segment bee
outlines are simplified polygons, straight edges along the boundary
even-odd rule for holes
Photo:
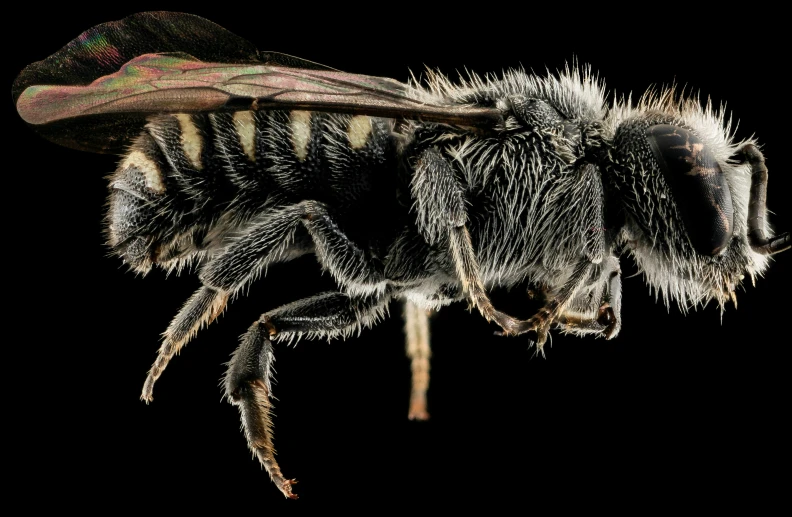
[[[714,300],[723,307],[744,278],[762,274],[769,255],[789,248],[789,234],[774,236],[765,221],[766,168],[755,140],[734,141],[723,115],[694,101],[674,99],[669,93],[646,97],[636,108],[623,101],[607,105],[603,87],[584,70],[570,69],[558,75],[539,76],[517,71],[490,80],[473,77],[459,85],[433,74],[424,86],[339,72],[292,56],[257,51],[252,45],[203,19],[184,14],[144,13],[87,31],[54,56],[27,68],[14,83],[14,100],[22,118],[48,139],[79,149],[124,154],[112,179],[106,231],[111,248],[135,270],[195,268],[203,284],[172,321],[143,390],[145,401],[169,360],[257,277],[281,262],[312,253],[337,283],[337,289],[265,313],[243,337],[225,379],[226,395],[240,409],[248,443],[283,494],[293,498],[292,481],[282,474],[274,455],[270,412],[273,343],[308,338],[341,338],[379,321],[392,300],[404,300],[408,341],[415,379],[409,415],[425,419],[429,352],[426,309],[436,310],[463,300],[507,335],[531,334],[542,351],[551,328],[570,333],[614,338],[621,328],[621,250],[633,256],[650,284],[662,298],[688,306]],[[527,286],[543,304],[531,318],[519,319],[497,309],[487,293],[494,287]],[[142,40],[142,32],[163,35],[162,41]]]

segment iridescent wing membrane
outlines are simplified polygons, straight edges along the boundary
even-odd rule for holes
[[[194,15],[165,12],[138,13],[122,20],[103,24],[86,31],[55,54],[26,68],[15,81],[12,92],[20,116],[45,138],[68,147],[100,153],[118,153],[140,132],[148,116],[157,113],[172,113],[277,109],[296,109],[411,119],[478,127],[492,126],[500,122],[500,114],[496,109],[446,103],[392,79],[345,73],[299,58],[274,52],[260,52],[250,43],[209,21]]]

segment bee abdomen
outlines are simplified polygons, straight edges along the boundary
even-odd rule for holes
[[[299,202],[304,199],[313,199],[334,204],[340,203],[355,204],[370,195],[385,162],[391,163],[391,129],[389,121],[363,116],[348,116],[296,110],[292,111],[274,111],[222,113],[210,115],[216,146],[229,181],[238,189],[234,206],[260,208],[261,200],[281,197]]]
[[[149,135],[143,134],[133,145],[131,150],[119,165],[110,182],[109,210],[107,216],[107,231],[109,243],[120,256],[135,269],[146,271],[152,266],[151,255],[145,234],[150,223],[155,217],[159,200],[163,198],[167,187],[161,159],[158,148]]]
[[[351,221],[354,227],[345,229],[364,238],[370,231],[368,219],[360,218],[374,206],[381,210],[389,210],[388,202],[381,197],[386,193],[395,199],[393,185],[395,164],[390,121],[361,116],[335,115],[302,111],[241,111],[232,113],[162,115],[153,119],[122,161],[112,180],[108,232],[115,251],[137,270],[146,271],[155,264],[169,268],[191,258],[213,253],[227,245],[231,233],[242,231],[251,219],[277,207],[310,199],[331,205],[342,221]]]
[[[208,116],[178,114],[158,117],[151,121],[120,164],[112,178],[108,217],[109,243],[120,256],[136,270],[146,272],[154,264],[172,267],[178,263],[178,259],[187,259],[204,248],[203,238],[222,213],[229,197],[229,191],[212,142]]]

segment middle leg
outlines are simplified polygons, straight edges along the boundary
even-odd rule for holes
[[[431,351],[429,337],[428,313],[408,300],[404,302],[405,328],[407,339],[407,354],[411,362],[412,384],[408,416],[409,420],[429,420],[429,415],[427,408],[427,395],[430,377],[430,367]]]

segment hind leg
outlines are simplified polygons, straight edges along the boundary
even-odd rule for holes
[[[219,263],[226,268],[226,275],[223,282],[206,282],[202,271],[201,276],[204,284],[185,304],[169,325],[166,331],[156,359],[149,372],[142,391],[141,399],[148,402],[153,399],[153,387],[172,357],[177,354],[197,333],[200,329],[213,321],[224,309],[231,294],[245,285],[256,271],[278,261],[288,246],[294,239],[300,220],[294,218],[292,206],[274,212],[268,217],[253,225],[244,236],[204,267],[204,271],[209,267]],[[229,257],[234,260],[230,265]]]
[[[358,285],[372,286],[366,294],[383,294],[386,285],[379,270],[369,259],[366,253],[345,235],[335,222],[327,207],[315,201],[304,201],[297,204],[276,210],[252,225],[241,237],[210,262],[203,267],[199,276],[204,286],[193,295],[172,321],[165,333],[158,355],[146,379],[141,397],[144,401],[151,401],[154,384],[170,361],[194,336],[200,329],[213,321],[224,309],[230,295],[239,291],[269,265],[289,258],[289,247],[294,242],[299,226],[305,227],[313,242],[320,260],[334,275],[341,285],[352,282]]]
[[[388,297],[370,297],[362,299],[354,299],[338,292],[329,292],[289,304],[264,314],[244,335],[239,346],[233,355],[224,381],[226,396],[231,403],[238,407],[248,445],[285,497],[298,498],[291,490],[296,480],[285,478],[276,459],[273,441],[273,423],[271,417],[271,372],[274,359],[272,341],[303,335],[329,337],[348,334],[364,326],[369,326],[382,316],[387,307]]]

